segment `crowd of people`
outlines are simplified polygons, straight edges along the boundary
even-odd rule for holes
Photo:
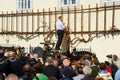
[[[71,53],[65,52],[60,53],[58,52],[48,52],[44,50],[42,54],[42,56],[38,56],[38,54],[34,53],[26,53],[24,52],[24,48],[16,48],[13,50],[6,50],[2,48],[0,48],[0,80],[120,80],[120,63],[119,59],[117,55],[106,55],[106,56],[108,59],[108,61],[103,62],[99,62],[98,58],[97,57],[94,53],[86,53],[80,54],[75,48]]]

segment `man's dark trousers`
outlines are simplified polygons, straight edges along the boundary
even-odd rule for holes
[[[58,39],[57,42],[55,49],[56,50],[60,50],[60,47],[63,39],[64,33],[64,31],[62,30],[57,30]]]

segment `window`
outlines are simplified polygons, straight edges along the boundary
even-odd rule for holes
[[[20,11],[22,10],[23,11],[29,10],[28,11],[32,10],[32,0],[17,0],[17,10]]]
[[[59,0],[60,6],[60,7],[69,6],[77,5],[77,0]]]
[[[108,2],[112,2],[114,0],[105,0],[106,4]]]
[[[111,4],[112,6],[114,1],[116,5],[119,4],[120,4],[120,0],[99,0],[101,1],[101,5],[103,5],[103,7],[105,2],[106,4],[106,5],[110,6]]]
[[[70,4],[76,4],[76,0],[70,0]]]
[[[68,0],[62,0],[60,1],[61,5],[62,6],[67,6],[68,4]]]

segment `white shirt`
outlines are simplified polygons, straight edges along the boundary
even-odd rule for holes
[[[65,29],[65,27],[63,23],[61,23],[63,22],[58,19],[56,23],[56,28],[57,30],[61,30]]]

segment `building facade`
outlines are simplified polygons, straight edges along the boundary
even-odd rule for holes
[[[55,29],[55,23],[57,19],[58,15],[63,17],[63,22],[65,22],[65,25],[69,27],[70,32],[71,42],[73,39],[73,41],[70,46],[71,50],[76,47],[78,51],[79,50],[86,50],[91,51],[97,54],[97,56],[100,56],[100,60],[106,59],[105,55],[110,54],[115,54],[119,55],[120,53],[119,45],[120,45],[119,41],[120,41],[119,37],[120,21],[118,15],[119,17],[120,11],[120,0],[11,0],[13,1],[7,0],[1,0],[0,3],[0,13],[1,11],[0,18],[0,25],[1,31],[0,40],[0,44],[4,46],[23,46],[27,48],[26,52],[29,52],[29,48],[30,46],[37,47],[35,46],[40,46],[42,47],[43,45],[39,43],[44,42],[44,41],[47,36],[49,32]],[[57,38],[54,34],[51,41],[56,43],[57,39]],[[36,32],[36,34],[33,33]]]

